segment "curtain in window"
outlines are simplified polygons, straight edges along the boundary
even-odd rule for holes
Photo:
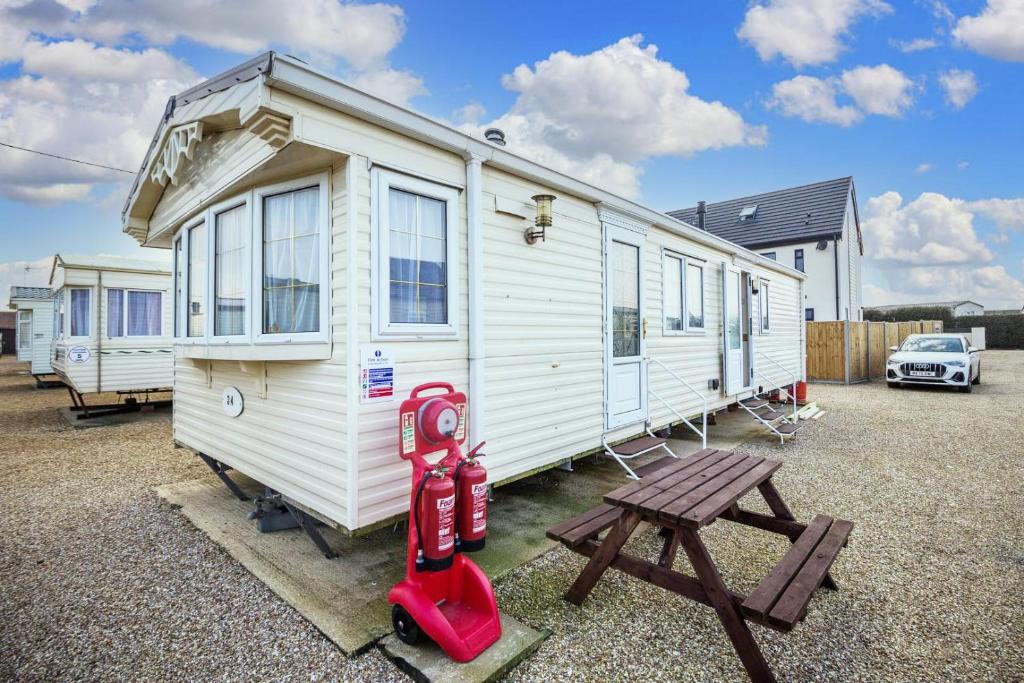
[[[79,336],[90,336],[90,297],[91,291],[86,289],[72,289],[70,297],[70,336],[74,337]]]
[[[205,303],[207,283],[207,248],[205,224],[201,224],[189,229],[188,256],[189,260],[188,297],[188,337],[199,337],[204,336]]]
[[[319,330],[319,188],[315,187],[263,198],[263,333],[290,333],[315,332]]]
[[[175,243],[174,250],[174,274],[173,321],[174,336],[178,337],[181,333],[180,313],[181,309],[182,289],[184,280],[182,239],[178,239]]]
[[[664,289],[665,325],[665,330],[683,330],[682,275],[683,260],[675,257],[666,257]]]
[[[248,276],[247,257],[248,225],[246,221],[246,207],[243,205],[217,215],[215,229],[215,303],[214,336],[241,335],[245,333],[245,295]]]
[[[161,293],[146,291],[128,291],[128,336],[161,336]]]
[[[690,328],[704,328],[703,293],[703,269],[697,265],[687,264],[686,284],[687,296],[687,306],[688,324]]]
[[[389,251],[390,323],[447,324],[447,285],[446,202],[421,196],[392,188],[389,193]]]
[[[111,338],[120,337],[124,336],[124,290],[120,289],[108,289],[107,294],[106,317],[106,335]]]

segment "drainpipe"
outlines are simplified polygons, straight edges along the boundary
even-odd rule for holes
[[[836,319],[838,320],[842,319],[840,312],[841,308],[839,265],[838,243],[839,233],[833,235],[834,259],[835,294]]]
[[[469,372],[469,428],[470,444],[475,445],[485,440],[485,427],[486,399],[484,380],[485,354],[484,337],[483,244],[482,201],[482,158],[474,155],[466,159],[466,189],[468,232],[468,279],[469,331],[468,350]]]

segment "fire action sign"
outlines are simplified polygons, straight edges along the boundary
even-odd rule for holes
[[[372,403],[393,401],[395,397],[395,375],[393,350],[389,347],[383,346],[364,346],[361,350],[361,365],[360,372],[361,394],[361,403]]]

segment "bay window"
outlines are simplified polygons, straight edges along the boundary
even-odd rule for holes
[[[377,168],[372,177],[374,245],[376,251],[374,280],[376,296],[374,338],[405,336],[417,338],[452,338],[458,332],[457,274],[458,191],[453,188]]]
[[[175,264],[174,302],[176,342],[183,346],[236,346],[257,344],[327,342],[329,275],[329,200],[326,173],[251,190],[210,207],[180,230],[173,245]],[[257,357],[257,352],[240,350],[208,351],[201,351],[202,357]],[[308,352],[316,356],[325,352],[321,350]]]
[[[703,333],[705,327],[704,304],[704,261],[665,250],[663,257],[663,305],[664,309],[663,328],[665,334]]]
[[[126,337],[159,337],[162,333],[162,293],[158,291],[137,290],[114,288],[107,290],[106,325],[107,336],[111,338]]]
[[[69,288],[70,314],[70,324],[69,337],[89,337],[91,332],[91,289],[83,288]]]

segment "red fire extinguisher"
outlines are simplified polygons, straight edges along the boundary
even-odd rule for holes
[[[459,462],[455,472],[457,540],[456,551],[461,552],[474,552],[484,548],[486,539],[487,504],[487,476],[485,468],[480,464],[477,458],[483,455],[473,450],[467,458]]]
[[[417,493],[416,516],[415,524],[419,535],[419,554],[416,560],[417,570],[422,571],[438,571],[449,568],[452,564],[455,548],[455,483],[447,474],[446,469],[438,467],[425,473],[422,479]]]

